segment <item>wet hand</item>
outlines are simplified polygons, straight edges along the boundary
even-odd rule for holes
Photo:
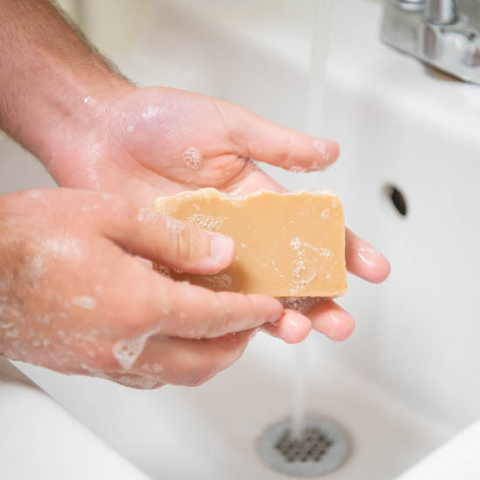
[[[316,139],[266,121],[238,106],[213,98],[193,93],[159,87],[140,89],[125,86],[125,92],[106,103],[91,101],[92,108],[99,108],[101,113],[89,131],[71,136],[66,143],[62,137],[57,141],[50,162],[44,162],[61,185],[120,193],[140,206],[150,208],[153,198],[208,186],[233,194],[248,194],[261,189],[284,191],[282,187],[260,169],[252,159],[294,171],[313,171],[325,169],[337,159],[339,151],[337,143],[328,140]],[[267,328],[270,333],[292,343],[303,340],[312,327],[334,340],[344,340],[354,329],[354,319],[332,300],[325,300],[303,309],[304,315],[290,311],[290,322]],[[371,282],[379,283],[388,276],[390,269],[388,261],[369,244],[347,230],[346,261],[349,272]]]
[[[266,296],[219,293],[169,279],[147,268],[137,256],[191,273],[215,273],[230,265],[236,250],[230,238],[191,227],[173,219],[148,212],[114,195],[79,190],[51,189],[26,191],[0,197],[0,261],[2,265],[0,276],[0,353],[10,358],[44,366],[60,372],[98,376],[137,388],[152,388],[165,384],[198,385],[233,363],[243,352],[256,329],[268,323],[289,321],[279,301]]]

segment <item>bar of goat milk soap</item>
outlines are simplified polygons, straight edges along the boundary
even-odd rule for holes
[[[196,275],[175,272],[164,267],[157,267],[160,271],[176,280],[187,280],[191,283],[219,291],[229,291],[264,294],[277,297],[335,297],[346,293],[345,234],[343,209],[339,197],[329,192],[278,193],[263,191],[241,198],[225,195],[212,188],[206,188],[193,192],[187,192],[171,197],[160,197],[155,200],[155,211],[207,230],[220,232],[232,237],[236,245],[236,256],[233,264],[218,274],[210,275]]]

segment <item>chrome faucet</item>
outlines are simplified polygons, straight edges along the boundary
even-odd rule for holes
[[[480,33],[472,24],[472,20],[467,13],[476,12],[474,7],[461,12],[457,0],[386,0],[381,35],[382,41],[454,76],[466,81],[480,84]]]

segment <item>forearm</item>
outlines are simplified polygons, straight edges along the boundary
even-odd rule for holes
[[[68,138],[71,133],[81,131],[102,114],[102,99],[118,96],[130,88],[128,82],[115,72],[101,56],[91,49],[87,43],[69,24],[48,0],[0,0],[0,106],[0,127],[47,165],[54,152],[54,138]]]

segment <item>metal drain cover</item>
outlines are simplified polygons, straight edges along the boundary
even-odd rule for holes
[[[257,447],[262,460],[270,467],[277,471],[288,475],[302,477],[314,477],[329,473],[339,468],[348,458],[351,448],[349,437],[336,423],[326,418],[309,416],[305,422],[305,427],[300,438],[293,438],[291,432],[291,419],[285,419],[269,427],[258,440]]]

